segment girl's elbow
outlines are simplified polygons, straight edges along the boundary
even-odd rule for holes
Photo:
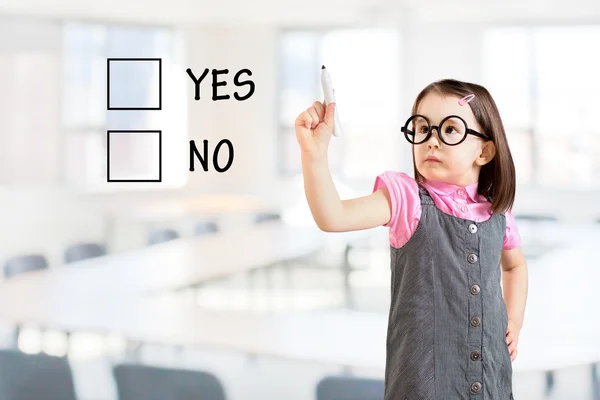
[[[321,231],[326,232],[335,232],[335,230],[333,226],[330,222],[326,221],[315,221],[317,222],[317,226]]]
[[[340,232],[341,230],[339,224],[336,224],[334,220],[328,219],[324,219],[326,220],[316,220],[317,225],[320,230],[324,232]]]

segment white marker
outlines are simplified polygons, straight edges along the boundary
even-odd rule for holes
[[[332,84],[330,76],[326,69],[327,68],[322,64],[321,75],[321,82],[325,100],[325,106],[332,102],[335,102],[335,93]],[[332,132],[334,136],[340,136],[342,130],[339,120],[337,103],[336,108],[334,115],[334,127]]]

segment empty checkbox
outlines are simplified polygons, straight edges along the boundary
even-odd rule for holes
[[[107,61],[107,110],[161,110],[162,106],[162,63],[160,58],[109,58]]]
[[[120,131],[107,131],[107,182],[161,182],[162,177],[161,156],[161,131],[137,130],[124,130]]]

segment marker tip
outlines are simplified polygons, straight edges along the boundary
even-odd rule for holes
[[[325,69],[325,67],[326,66],[322,65],[322,69]]]

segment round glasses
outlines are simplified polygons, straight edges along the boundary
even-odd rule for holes
[[[441,121],[439,126],[431,125],[430,121],[425,116],[417,114],[410,117],[401,129],[409,143],[414,144],[420,144],[426,142],[431,136],[433,129],[437,130],[438,136],[443,143],[450,146],[454,146],[463,142],[469,134],[482,138],[486,140],[492,140],[486,135],[478,132],[472,129],[469,129],[465,121],[460,116],[454,115],[447,116]]]

